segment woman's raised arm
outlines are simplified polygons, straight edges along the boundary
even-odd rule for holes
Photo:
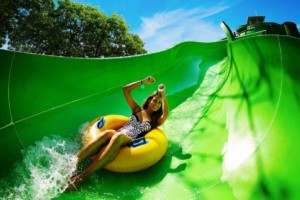
[[[131,94],[131,91],[136,88],[144,84],[151,84],[155,82],[155,79],[151,76],[149,76],[141,80],[133,82],[129,84],[124,86],[123,88],[123,92],[127,102],[131,109],[133,113],[134,113],[138,112],[141,108],[140,107],[137,103],[133,98]]]
[[[168,104],[165,94],[165,86],[162,84],[161,83],[158,87],[158,90],[160,94],[162,102],[162,113],[161,117],[158,120],[158,124],[161,125],[164,123],[168,116],[169,115]]]

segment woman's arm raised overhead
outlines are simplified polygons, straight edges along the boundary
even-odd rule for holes
[[[133,82],[123,87],[123,92],[127,102],[131,109],[133,113],[135,113],[141,110],[140,106],[137,103],[133,98],[131,94],[131,91],[139,86],[143,85],[144,84],[151,84],[155,82],[155,79],[153,77],[149,76],[141,80]]]
[[[162,114],[160,118],[158,120],[158,124],[161,125],[164,123],[168,116],[169,115],[168,104],[165,93],[165,86],[162,84],[161,83],[158,87],[159,93],[161,97],[162,103]]]

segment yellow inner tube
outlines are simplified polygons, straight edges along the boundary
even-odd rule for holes
[[[121,172],[123,173],[139,171],[147,168],[153,165],[161,159],[167,150],[168,142],[167,138],[163,131],[157,128],[150,130],[145,136],[145,139],[133,144],[129,146],[125,146],[121,148],[116,158],[110,163],[105,166],[105,169],[116,172]],[[104,131],[110,129],[118,130],[120,128],[128,121],[128,117],[120,115],[108,115],[106,116],[97,118],[90,123],[85,130],[85,137],[83,142],[86,144],[98,135]]]

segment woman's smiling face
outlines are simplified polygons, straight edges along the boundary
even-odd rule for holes
[[[161,99],[160,95],[155,95],[151,100],[149,104],[150,107],[154,112],[160,109],[162,102],[161,104]]]

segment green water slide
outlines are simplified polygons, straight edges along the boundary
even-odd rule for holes
[[[68,141],[78,137],[81,125],[101,115],[114,114],[129,115],[130,111],[122,94],[122,87],[127,83],[138,80],[150,75],[156,78],[156,84],[137,89],[133,94],[140,104],[148,94],[157,88],[158,83],[165,83],[170,109],[170,117],[162,127],[169,139],[169,146],[166,154],[155,166],[140,172],[123,174],[100,170],[76,191],[65,193],[44,193],[38,198],[73,199],[160,199],[164,200],[179,199],[300,199],[299,169],[300,165],[299,147],[300,135],[300,94],[299,90],[300,62],[300,40],[289,36],[265,35],[237,39],[231,38],[229,33],[229,39],[212,43],[184,42],[164,51],[145,55],[110,59],[70,58],[30,54],[0,50],[1,85],[0,154],[1,161],[0,180],[0,198],[6,199],[15,198],[26,189],[25,196],[34,199],[37,195],[33,187],[42,190],[43,185],[34,186],[34,173],[27,169],[31,186],[23,186],[16,170],[24,161],[27,148],[39,149],[44,142],[58,137],[57,141]]]

